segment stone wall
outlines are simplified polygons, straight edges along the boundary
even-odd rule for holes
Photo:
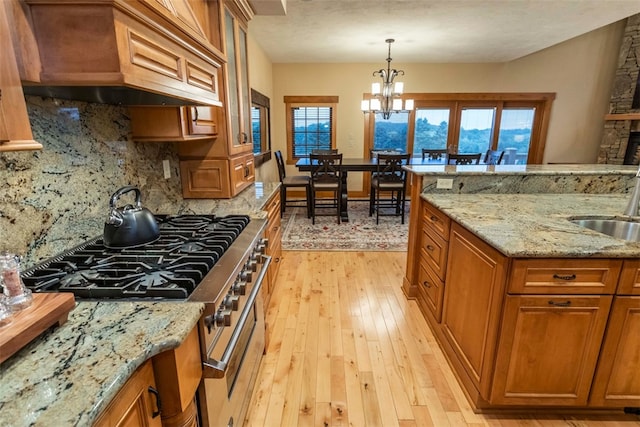
[[[640,68],[640,14],[628,18],[623,40],[620,50],[617,70],[610,100],[609,114],[640,113],[640,108],[633,109],[632,104],[638,81]],[[630,132],[640,130],[639,126],[640,120],[609,120],[605,122],[603,138],[598,156],[598,163],[623,164]]]

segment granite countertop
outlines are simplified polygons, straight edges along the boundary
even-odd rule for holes
[[[176,302],[97,302],[79,301],[69,315],[67,322],[61,326],[49,330],[0,365],[0,427],[43,426],[87,426],[92,424],[135,370],[150,358],[164,351],[179,346],[196,324],[204,308],[203,303]],[[279,183],[257,183],[233,198],[226,200],[181,200],[180,214],[203,214],[212,213],[220,216],[232,214],[247,214],[253,218],[265,218],[266,214],[263,210],[267,201],[279,188]]]
[[[634,175],[638,170],[638,166],[628,165],[594,164],[577,164],[513,165],[463,165],[425,164],[417,162],[404,167],[408,170],[417,175],[525,175],[591,175],[595,174],[600,175]]]
[[[0,389],[0,426],[6,427],[33,426],[80,426],[91,425],[133,372],[148,359],[164,351],[179,346],[196,324],[205,305],[200,303],[188,303],[78,302],[64,325],[48,331],[0,365],[1,380]]]
[[[602,194],[423,194],[422,198],[433,204],[452,219],[468,229],[505,255],[512,257],[603,257],[621,258],[640,256],[640,243],[634,243],[608,236],[571,223],[567,218],[586,217],[624,217],[623,213],[629,198],[627,194],[606,195]]]

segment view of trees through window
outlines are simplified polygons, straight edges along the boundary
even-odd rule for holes
[[[495,107],[468,107],[459,109],[459,128],[455,129],[458,137],[456,150],[450,136],[452,131],[450,121],[451,109],[444,107],[424,107],[414,110],[414,136],[408,135],[410,114],[406,112],[392,114],[389,120],[384,120],[381,114],[375,114],[373,142],[373,150],[411,151],[414,157],[421,156],[422,149],[447,149],[451,152],[467,154],[474,153],[484,153],[490,149],[505,151],[505,162],[521,164],[526,163],[531,142],[532,130],[535,113],[534,107],[503,108],[499,110]],[[494,142],[495,128],[499,120],[497,147]]]
[[[331,121],[332,115],[332,111],[331,107],[298,107],[292,109],[293,119],[293,149],[294,157],[304,157],[309,155],[311,151],[317,149],[326,150],[331,148],[331,139],[332,125]]]

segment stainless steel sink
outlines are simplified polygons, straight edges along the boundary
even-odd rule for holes
[[[580,226],[620,239],[636,242],[640,242],[640,222],[634,221],[630,219],[614,218],[572,218],[570,221]]]

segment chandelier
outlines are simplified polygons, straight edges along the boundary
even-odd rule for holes
[[[382,113],[384,120],[389,119],[392,112],[408,111],[413,109],[413,99],[405,100],[403,109],[403,100],[401,96],[403,92],[403,82],[393,82],[397,75],[403,76],[405,71],[401,70],[391,69],[391,63],[392,59],[390,55],[391,45],[395,40],[393,39],[386,39],[385,41],[388,45],[387,69],[382,69],[373,72],[373,76],[378,76],[382,78],[382,83],[372,83],[371,99],[366,99],[362,101],[361,108],[363,112]]]

